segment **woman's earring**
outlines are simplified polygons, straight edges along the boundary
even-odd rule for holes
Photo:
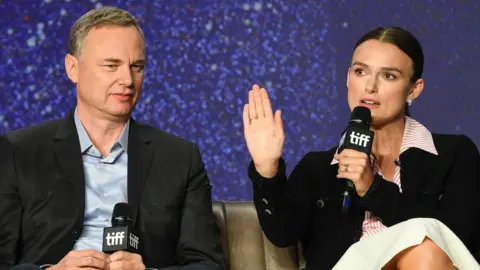
[[[414,100],[408,99],[407,102],[408,106],[411,106],[413,101]]]

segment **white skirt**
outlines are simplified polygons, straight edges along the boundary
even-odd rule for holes
[[[438,220],[429,218],[414,218],[390,227],[374,235],[363,239],[351,246],[333,268],[333,270],[352,270],[350,269],[363,270],[380,269],[392,259],[396,255],[405,249],[421,244],[427,236],[447,254],[454,264],[460,270],[473,270],[480,269],[480,265],[475,259],[463,243],[448,227]]]

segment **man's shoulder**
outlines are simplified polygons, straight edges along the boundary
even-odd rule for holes
[[[19,146],[21,145],[25,145],[40,144],[52,139],[57,129],[57,127],[62,120],[63,119],[55,119],[32,125],[9,132],[5,134],[5,138],[13,145]]]
[[[150,139],[153,143],[165,145],[176,148],[187,149],[191,150],[192,147],[196,147],[195,143],[189,140],[174,134],[148,124],[136,122],[138,132]]]

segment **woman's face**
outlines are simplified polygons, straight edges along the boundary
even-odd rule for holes
[[[369,108],[372,114],[372,125],[380,127],[392,122],[400,117],[404,116],[404,110],[407,99],[413,100],[419,95],[423,88],[423,81],[421,78],[412,84],[411,80],[413,73],[413,64],[412,59],[395,45],[371,39],[360,44],[353,53],[352,62],[347,75],[348,99],[349,106],[351,110],[358,106],[363,106]]]

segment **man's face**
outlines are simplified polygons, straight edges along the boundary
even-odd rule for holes
[[[145,54],[143,37],[134,26],[126,27],[111,25],[107,25],[96,28],[91,28],[84,40],[78,56],[67,55],[65,63],[68,75],[73,82],[77,84],[77,100],[79,109],[111,118],[129,117],[140,97],[144,75]]]

